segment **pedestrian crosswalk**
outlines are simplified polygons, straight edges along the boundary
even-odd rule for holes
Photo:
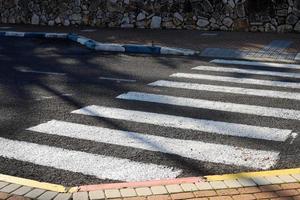
[[[280,146],[289,142],[298,135],[296,130],[291,127],[284,127],[266,126],[259,123],[249,123],[242,119],[246,114],[254,118],[263,116],[266,121],[283,120],[300,120],[300,109],[287,106],[282,107],[274,105],[259,105],[248,101],[239,102],[233,98],[228,101],[227,96],[232,94],[246,98],[250,97],[280,100],[281,102],[300,101],[300,81],[296,80],[300,77],[300,65],[218,59],[210,61],[215,66],[198,66],[191,68],[189,72],[177,72],[173,74],[166,80],[157,80],[145,86],[147,91],[128,91],[117,96],[115,100],[123,103],[117,106],[102,105],[97,103],[70,111],[73,117],[91,117],[125,123],[133,123],[137,126],[148,127],[142,131],[131,131],[120,128],[108,128],[93,124],[77,123],[54,119],[29,128],[26,130],[49,137],[62,137],[68,139],[104,144],[112,147],[119,146],[130,151],[134,149],[144,152],[155,152],[164,155],[171,155],[181,161],[181,165],[175,165],[164,162],[152,162],[156,157],[143,157],[138,161],[126,156],[126,151],[122,158],[97,152],[94,153],[29,142],[0,138],[1,151],[0,156],[58,169],[89,175],[103,180],[132,181],[140,181],[154,179],[174,178],[186,173],[182,165],[191,165],[182,163],[181,157],[199,165],[203,162],[221,165],[229,168],[235,166],[241,169],[268,169],[276,167],[281,158]],[[197,109],[203,109],[208,113],[225,112],[227,117],[233,114],[242,116],[240,121],[234,121],[230,118],[222,120],[213,113],[209,117],[204,114],[199,114]],[[224,99],[209,99],[202,95],[191,97],[187,95],[191,92],[208,94],[215,93],[224,96]],[[147,104],[148,109],[125,106],[131,103]],[[190,108],[196,113],[191,117],[179,111]],[[242,76],[224,75],[223,72],[245,74],[246,79]],[[185,138],[191,132],[197,135],[195,139]],[[174,129],[179,130],[180,135],[175,138],[172,133]],[[262,147],[269,142],[276,144],[271,147]],[[153,127],[159,127],[160,132],[151,131]],[[288,78],[288,80],[278,81],[277,77]],[[152,109],[158,106],[163,112]],[[170,107],[179,112],[169,112]],[[167,94],[169,90],[173,90],[173,95]],[[204,74],[213,71],[216,75]],[[260,75],[267,76],[267,79],[263,79]],[[294,70],[286,72],[286,68]],[[234,143],[240,140],[242,144]],[[163,130],[170,130],[166,134]],[[242,64],[242,68],[237,66]],[[251,65],[251,69],[246,68]],[[163,90],[154,90],[159,88]]]

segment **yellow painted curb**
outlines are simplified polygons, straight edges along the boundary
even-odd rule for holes
[[[207,180],[208,181],[219,181],[232,179],[245,178],[259,177],[268,176],[288,175],[295,174],[300,174],[300,168],[294,168],[290,169],[275,170],[267,171],[249,172],[233,174],[216,175],[208,176],[204,176]]]
[[[12,176],[1,174],[0,175],[0,181],[17,184],[24,186],[27,186],[42,189],[50,191],[59,192],[64,193],[68,191],[67,188],[61,185],[54,184],[42,182],[40,182],[33,180],[22,178]]]

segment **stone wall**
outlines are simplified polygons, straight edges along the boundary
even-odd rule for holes
[[[272,32],[300,32],[300,0],[0,0],[0,17],[1,23],[16,23],[53,26],[56,25],[66,26],[75,25],[86,25],[102,27],[143,28],[187,29],[210,30],[225,30]]]

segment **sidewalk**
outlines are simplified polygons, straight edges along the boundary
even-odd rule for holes
[[[201,177],[196,177],[167,180],[126,183],[119,183],[81,186],[70,188],[66,188],[60,185],[51,184],[38,182],[31,180],[8,176],[4,175],[0,175],[0,200],[28,200],[32,199],[45,200],[99,200],[104,199],[127,200],[211,200],[253,200],[258,199],[281,200],[300,200],[300,168],[292,169],[268,171],[254,172],[224,175],[217,175]]]
[[[202,52],[201,56],[212,57],[245,58],[260,60],[283,60],[293,60],[300,51],[300,45],[299,34],[258,33],[240,32],[207,32],[187,30],[166,30],[132,29],[99,29],[92,27],[52,27],[42,26],[20,25],[15,25],[10,29],[6,29],[7,31],[46,32],[71,32],[90,38],[99,42],[108,43],[135,44],[139,44],[156,45],[189,49],[190,49]]]

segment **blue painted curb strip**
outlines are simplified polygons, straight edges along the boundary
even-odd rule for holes
[[[67,39],[81,44],[92,50],[109,52],[128,53],[150,54],[163,55],[175,55],[194,56],[199,54],[199,52],[191,50],[185,49],[174,48],[155,46],[146,45],[130,44],[126,44],[104,43],[100,43],[98,42],[73,33],[56,33],[34,32],[20,32],[8,31],[6,32],[0,32],[0,37],[15,37],[38,38],[56,38]]]

